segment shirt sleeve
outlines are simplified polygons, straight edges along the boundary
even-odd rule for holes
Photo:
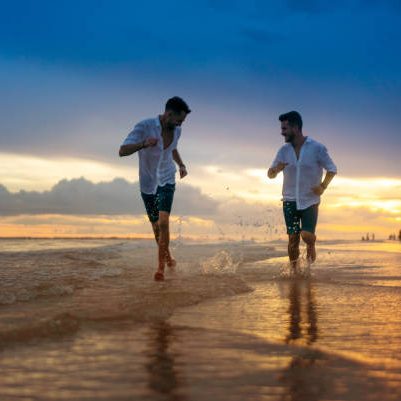
[[[337,168],[333,161],[328,153],[327,149],[323,144],[320,149],[319,156],[319,162],[324,169],[329,172],[336,173],[337,173]]]
[[[284,157],[283,147],[282,149],[281,147],[277,153],[277,154],[270,167],[271,168],[273,168],[277,166],[280,162],[283,163],[285,162]]]
[[[145,127],[143,122],[139,122],[141,123],[136,124],[134,128],[128,135],[124,141],[122,145],[122,146],[126,145],[137,144],[145,140]]]

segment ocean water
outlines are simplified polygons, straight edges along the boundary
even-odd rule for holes
[[[166,281],[158,284],[151,279],[156,265],[156,246],[150,241],[93,241],[49,240],[36,243],[15,240],[6,244],[0,241],[0,400],[293,400],[303,401],[332,400],[401,400],[401,244],[397,242],[373,242],[369,243],[331,242],[318,244],[318,260],[309,268],[303,260],[301,267],[302,274],[292,275],[289,271],[284,243],[259,244],[248,242],[204,244],[176,244],[173,251],[178,261],[177,271],[166,273]]]
[[[32,238],[20,239],[4,238],[0,238],[0,252],[3,253],[18,252],[41,251],[75,249],[90,248],[101,247],[108,245],[121,243],[122,240],[114,239],[90,239],[82,238],[84,239],[68,238],[64,239]]]

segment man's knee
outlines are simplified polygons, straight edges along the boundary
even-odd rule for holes
[[[316,235],[314,233],[307,231],[302,231],[301,234],[303,241],[308,244],[313,244],[316,240]]]
[[[160,230],[164,231],[169,229],[169,213],[165,212],[159,212],[159,218],[158,223]]]
[[[291,248],[296,247],[298,247],[300,242],[300,234],[298,233],[294,234],[290,234],[289,237],[289,245]]]

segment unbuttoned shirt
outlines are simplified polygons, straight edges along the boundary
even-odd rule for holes
[[[162,134],[162,129],[159,117],[144,120],[135,125],[134,129],[129,133],[122,145],[138,144],[152,137],[158,139],[156,146],[149,146],[138,151],[139,163],[139,179],[141,192],[148,194],[156,194],[157,187],[167,184],[175,184],[175,180],[176,168],[173,160],[172,151],[177,148],[178,140],[181,134],[181,127],[175,127],[172,143],[164,150]]]
[[[297,159],[294,147],[288,143],[282,146],[279,150],[271,166],[273,168],[277,166],[279,162],[288,163],[283,172],[284,177],[282,195],[283,193],[283,201],[296,201],[297,209],[302,210],[307,208],[320,202],[320,196],[313,193],[313,187],[318,186],[321,182],[324,168],[327,172],[337,173],[337,169],[324,145],[308,137],[307,137],[300,150],[299,159]]]

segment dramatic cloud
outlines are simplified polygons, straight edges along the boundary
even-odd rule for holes
[[[144,209],[138,183],[130,183],[122,179],[116,179],[112,181],[95,184],[81,177],[81,179],[62,180],[49,191],[40,192],[30,191],[20,191],[16,193],[11,193],[4,186],[0,185],[0,215],[6,216],[24,214],[28,215],[47,214],[82,215],[103,215],[144,214]],[[174,207],[177,211],[177,214],[208,215],[215,213],[219,202],[205,195],[197,188],[187,185],[180,185],[176,192]]]

